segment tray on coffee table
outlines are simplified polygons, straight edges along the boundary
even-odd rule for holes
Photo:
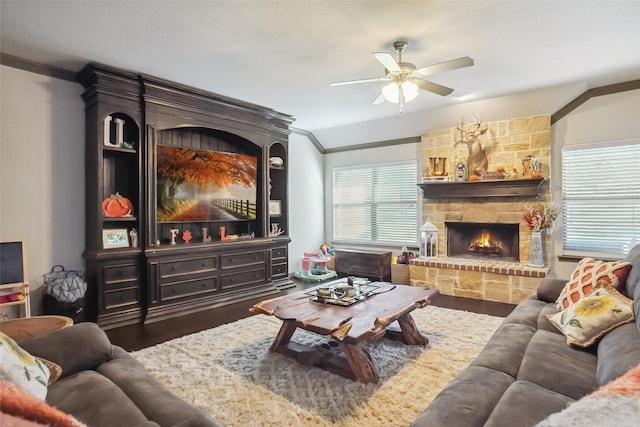
[[[326,304],[330,304],[342,306],[348,306],[363,300],[375,294],[380,287],[372,284],[366,279],[354,279],[351,286],[346,279],[345,279],[316,287],[304,293],[310,296],[310,301]]]

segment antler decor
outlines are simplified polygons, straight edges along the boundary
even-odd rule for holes
[[[461,117],[460,124],[456,127],[461,133],[461,139],[456,143],[465,143],[468,147],[468,151],[467,168],[469,175],[474,175],[481,176],[488,170],[488,160],[486,154],[479,141],[478,137],[486,133],[488,129],[488,125],[481,129],[481,121],[478,121],[472,125],[465,127],[463,117]]]

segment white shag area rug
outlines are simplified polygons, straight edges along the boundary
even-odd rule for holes
[[[498,317],[430,306],[411,312],[418,328],[430,341],[426,346],[406,346],[400,342],[384,338],[366,347],[378,367],[381,379],[378,384],[359,383],[314,367],[303,366],[290,358],[268,350],[282,322],[273,316],[258,315],[173,340],[132,353],[151,373],[182,399],[204,410],[225,426],[322,426],[345,427],[380,426],[408,426],[430,403],[440,390],[475,358],[503,319]],[[291,341],[319,345],[328,343],[328,338],[297,329]],[[330,351],[340,351],[337,346]]]

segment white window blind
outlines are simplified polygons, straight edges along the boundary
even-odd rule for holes
[[[640,243],[640,139],[594,144],[589,144],[563,147],[562,153],[563,235],[563,253],[566,255],[611,257],[618,258],[625,254],[636,244]]]
[[[333,168],[333,240],[337,242],[374,243],[400,245],[417,244],[417,209],[418,203],[417,168],[416,161],[409,162],[337,168]]]

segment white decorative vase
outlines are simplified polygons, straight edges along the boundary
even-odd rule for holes
[[[530,237],[530,248],[528,261],[528,265],[532,267],[544,267],[544,254],[543,249],[542,230],[532,230]]]

